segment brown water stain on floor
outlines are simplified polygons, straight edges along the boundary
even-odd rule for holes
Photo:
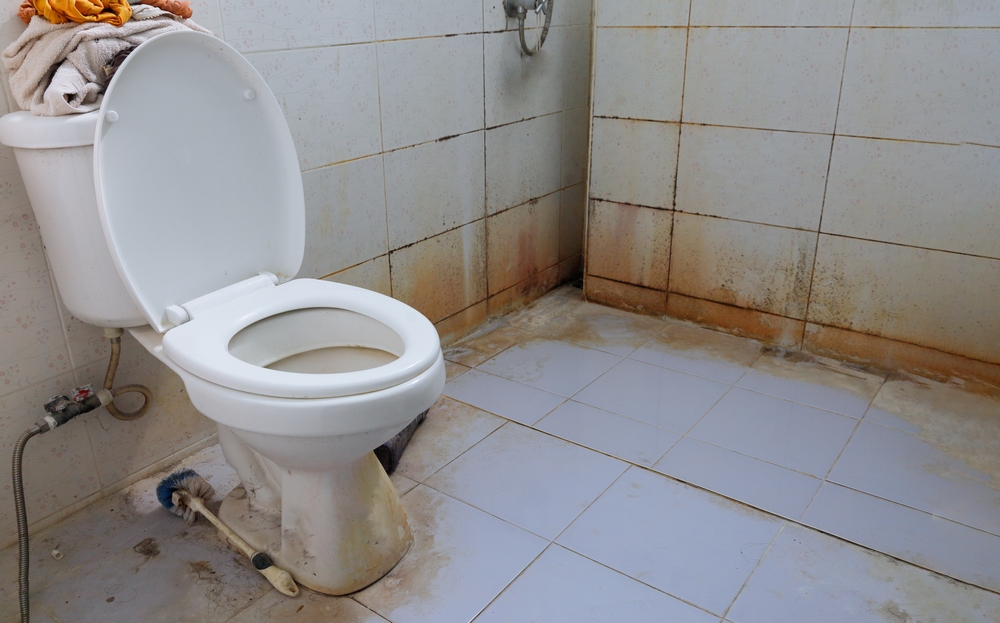
[[[913,427],[910,431],[926,443],[949,456],[960,460],[973,469],[986,475],[992,488],[1000,490],[1000,390],[979,387],[979,393],[969,392],[964,386],[952,383],[941,383],[894,372],[889,378],[873,402],[872,407],[902,419]]]

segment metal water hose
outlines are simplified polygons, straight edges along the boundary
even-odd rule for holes
[[[505,8],[508,16],[517,18],[519,23],[519,36],[521,48],[526,55],[533,56],[537,51],[541,49],[546,39],[551,23],[554,0],[534,0],[534,11],[536,14],[543,13],[546,15],[545,23],[534,50],[530,49],[527,44],[525,38],[525,20],[528,10],[524,4],[525,0],[505,0]]]
[[[106,405],[108,412],[117,419],[125,421],[135,420],[143,416],[151,406],[152,400],[152,393],[147,387],[137,384],[131,384],[113,389],[114,380],[120,358],[122,329],[105,329],[105,335],[109,338],[112,350],[104,383],[104,389],[112,392],[114,397],[133,392],[141,394],[144,399],[143,403],[137,410],[130,412],[122,412],[112,403]]]
[[[147,412],[152,403],[152,392],[144,386],[136,384],[125,385],[116,390],[112,389],[115,376],[120,358],[122,329],[105,329],[105,335],[109,338],[112,349],[103,389],[94,394],[89,385],[74,390],[74,399],[64,396],[56,396],[46,404],[47,415],[20,436],[14,447],[12,462],[12,479],[18,540],[18,580],[21,623],[29,623],[30,617],[29,582],[29,535],[23,483],[23,455],[26,444],[32,437],[52,430],[80,414],[105,406],[111,415],[120,420],[129,421],[137,419]],[[141,393],[145,401],[136,411],[122,413],[113,403],[114,397],[131,392]],[[80,397],[75,396],[78,391],[82,391]]]
[[[38,424],[21,434],[14,447],[12,464],[13,480],[13,488],[18,539],[18,577],[21,623],[29,623],[29,592],[28,579],[29,571],[28,546],[29,540],[26,510],[25,506],[22,473],[22,463],[24,447],[30,438],[46,431]]]

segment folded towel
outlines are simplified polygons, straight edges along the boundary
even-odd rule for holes
[[[189,5],[189,0],[141,0],[142,4],[150,5],[164,10],[184,18],[192,18],[193,12]]]
[[[2,59],[10,74],[9,81],[12,94],[20,107],[40,116],[53,116],[89,112],[100,107],[101,95],[106,84],[105,69],[119,52],[136,46],[157,35],[176,30],[193,30],[213,34],[190,20],[182,19],[151,6],[138,5],[133,8],[133,18],[118,27],[100,22],[52,24],[39,15],[34,16],[23,34],[3,51]]]
[[[38,14],[55,24],[68,22],[83,23],[98,22],[121,26],[128,20],[132,13],[128,0],[33,0],[32,3]]]

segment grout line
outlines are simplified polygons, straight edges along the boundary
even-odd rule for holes
[[[788,526],[788,521],[782,523],[776,533],[771,540],[764,552],[758,560],[753,569],[744,582],[740,589],[722,615],[722,619],[725,620],[738,599],[756,572],[768,555],[778,537],[784,530]]]
[[[830,186],[830,178],[838,127],[840,109],[842,102],[846,69],[848,63],[851,32],[850,26],[847,31],[844,60],[832,134],[830,151],[824,184],[824,191],[821,203],[819,219],[816,230],[816,241],[814,247],[814,253],[805,305],[803,313],[803,321],[808,320],[815,279],[815,275],[824,214],[826,202]],[[801,350],[805,342],[807,322],[804,322],[798,343],[798,349]],[[848,25],[853,24],[853,17],[856,4],[856,0],[852,0],[851,18]]]
[[[670,297],[670,285],[673,265],[674,243],[675,232],[677,224],[677,202],[679,178],[679,167],[681,159],[681,148],[683,132],[684,106],[690,45],[691,23],[694,0],[689,0],[687,28],[685,30],[685,51],[682,74],[681,95],[680,109],[679,110],[677,148],[676,152],[671,205],[672,211],[670,216],[671,224],[668,240],[668,250],[666,284],[664,291],[664,304],[666,308]]]

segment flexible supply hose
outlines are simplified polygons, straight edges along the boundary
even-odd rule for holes
[[[18,541],[18,566],[19,600],[21,619],[21,623],[29,623],[29,595],[28,576],[29,572],[28,531],[27,519],[22,476],[22,464],[24,448],[29,439],[48,430],[40,425],[36,425],[24,432],[17,441],[14,447],[12,465],[14,498]]]
[[[131,421],[142,417],[150,408],[152,401],[152,393],[147,387],[137,384],[132,384],[113,389],[113,385],[121,353],[121,329],[105,329],[110,341],[112,350],[103,387],[117,397],[126,393],[139,393],[143,396],[144,402],[137,410],[130,412],[122,412],[112,402],[106,405],[108,412],[117,419],[125,421]]]
[[[545,11],[546,19],[535,49],[531,50],[528,46],[525,39],[525,20],[527,13],[523,7],[519,7],[517,16],[519,23],[519,38],[522,49],[526,55],[533,56],[536,52],[542,48],[550,28],[552,16],[554,0],[548,0]]]

